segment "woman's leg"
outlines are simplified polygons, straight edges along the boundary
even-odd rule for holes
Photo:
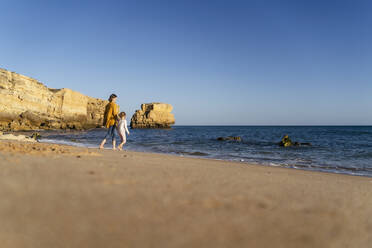
[[[111,127],[109,127],[106,134],[99,147],[101,149],[103,149],[106,142],[107,137],[109,136],[111,131]]]
[[[111,130],[112,144],[113,150],[116,150],[116,142],[115,135],[116,125],[113,125]]]
[[[105,142],[106,144],[106,139],[103,139],[99,147],[99,149],[103,149],[104,147]]]

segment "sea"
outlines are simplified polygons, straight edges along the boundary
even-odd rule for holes
[[[124,149],[134,151],[169,154],[179,156],[204,158],[218,160],[236,161],[247,165],[254,164],[265,166],[274,166],[298,169],[366,176],[372,177],[372,126],[175,126],[170,129],[131,129]],[[65,144],[83,147],[97,148],[106,132],[104,128],[85,131],[51,132],[43,132],[41,142]],[[311,143],[311,146],[287,147],[282,147],[277,144],[284,135],[288,135],[294,141],[306,143]],[[241,137],[241,141],[218,141],[217,137],[237,136]],[[107,149],[111,148],[111,143],[109,139],[106,145]]]

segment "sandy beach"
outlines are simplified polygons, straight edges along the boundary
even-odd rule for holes
[[[20,247],[193,247],[338,247],[370,247],[372,240],[372,178],[323,173],[273,167],[250,165],[239,163],[124,151],[100,150],[48,144],[0,141],[0,244],[1,248]]]

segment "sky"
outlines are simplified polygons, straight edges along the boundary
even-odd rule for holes
[[[372,125],[372,1],[366,0],[210,0],[155,0],[107,1],[0,0],[1,9],[0,56],[0,67],[37,79],[51,88],[69,88],[90,96],[107,99],[111,93],[116,93],[121,110],[126,111],[129,118],[142,103],[153,102],[165,102],[173,105],[177,125]]]

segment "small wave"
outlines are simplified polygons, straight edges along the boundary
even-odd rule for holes
[[[372,159],[372,152],[360,152],[360,153],[352,155],[351,157],[354,158],[361,158],[368,159]]]
[[[331,134],[335,134],[344,136],[347,135],[353,136],[362,135],[371,135],[372,133],[372,132],[368,131],[360,130],[346,130],[343,129],[339,130],[332,130],[326,131]]]
[[[75,142],[64,140],[47,139],[41,139],[40,142],[43,143],[48,143],[64,145],[74,146],[81,147],[91,147],[91,145],[82,143]]]
[[[184,154],[187,154],[193,156],[208,156],[209,154],[208,153],[198,152],[187,152]]]
[[[200,152],[195,152],[179,151],[174,151],[173,153],[181,155],[196,156],[209,156],[209,154],[208,153]]]
[[[176,145],[182,145],[187,144],[187,142],[179,141],[174,141],[176,142],[172,142],[171,144]]]
[[[281,164],[271,163],[268,164],[271,166],[278,167],[283,166]]]

